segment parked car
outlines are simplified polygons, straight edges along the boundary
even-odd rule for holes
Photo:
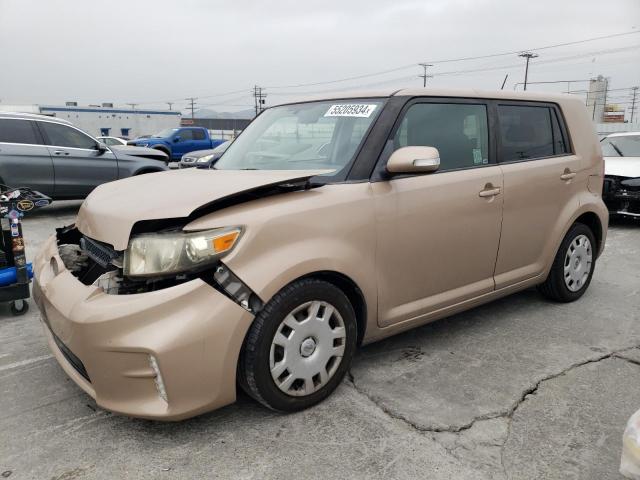
[[[604,200],[609,210],[610,214],[627,217],[640,218],[640,132],[625,132],[623,133],[613,133],[604,138],[601,142],[602,151],[605,158],[605,167]]]
[[[157,149],[166,153],[169,157],[170,161],[179,161],[184,154],[199,150],[215,148],[225,140],[210,138],[209,132],[206,128],[198,127],[182,127],[180,128],[168,128],[146,139],[129,141],[128,145],[147,147]]]
[[[102,136],[95,138],[99,141],[103,143],[108,146],[118,146],[127,145],[127,141],[123,139],[117,137],[107,136]]]
[[[17,187],[29,187],[55,199],[77,199],[84,198],[98,185],[118,179],[142,174],[167,170],[167,166],[162,162],[139,157],[124,153],[116,147],[109,147],[74,126],[68,121],[52,117],[38,115],[2,112],[0,116],[0,183]]]
[[[210,170],[183,169],[99,186],[85,201],[75,222],[47,240],[35,260],[34,296],[42,312],[50,347],[67,374],[103,408],[138,417],[178,420],[234,402],[237,384],[263,405],[282,411],[298,411],[320,402],[336,388],[348,370],[356,347],[534,286],[553,301],[570,302],[579,299],[587,289],[607,235],[608,213],[602,200],[603,160],[588,112],[579,97],[500,91],[410,89],[371,95],[342,96],[269,108],[256,118]]]
[[[231,141],[225,141],[214,149],[202,150],[189,153],[182,156],[179,166],[179,168],[189,168],[194,167],[202,169],[209,169],[222,155],[227,149],[231,143]]]

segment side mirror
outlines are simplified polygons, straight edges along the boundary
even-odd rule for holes
[[[180,142],[181,140],[180,136],[176,136],[173,138],[173,142],[176,143]]]
[[[98,142],[96,146],[97,154],[100,155],[101,155],[107,152],[108,151],[108,147],[103,143],[102,142]]]
[[[440,165],[440,158],[438,150],[434,147],[422,146],[410,146],[400,148],[392,153],[387,163],[386,168],[388,172],[393,174],[410,173],[424,173],[436,171]]]

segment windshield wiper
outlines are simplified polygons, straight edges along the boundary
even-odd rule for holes
[[[610,142],[609,141],[609,145],[618,153],[620,157],[624,157],[624,154],[622,152],[614,143]]]

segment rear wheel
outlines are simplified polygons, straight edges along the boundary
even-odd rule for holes
[[[581,223],[575,223],[566,235],[557,253],[551,270],[545,282],[539,286],[539,291],[548,298],[561,302],[573,302],[582,296],[590,284],[596,261],[595,254],[596,242],[592,231],[585,225]]]
[[[331,283],[314,279],[306,279],[294,282],[275,295],[257,316],[247,335],[239,361],[238,372],[239,383],[248,394],[269,408],[282,411],[297,411],[311,406],[323,400],[339,385],[349,367],[356,345],[357,330],[354,310],[345,294]]]

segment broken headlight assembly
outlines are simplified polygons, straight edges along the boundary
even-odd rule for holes
[[[124,256],[123,272],[125,276],[135,278],[162,276],[176,274],[196,269],[202,269],[214,264],[223,256],[234,248],[242,234],[242,227],[235,226],[195,232],[182,232],[182,231],[142,234],[132,238]]]

